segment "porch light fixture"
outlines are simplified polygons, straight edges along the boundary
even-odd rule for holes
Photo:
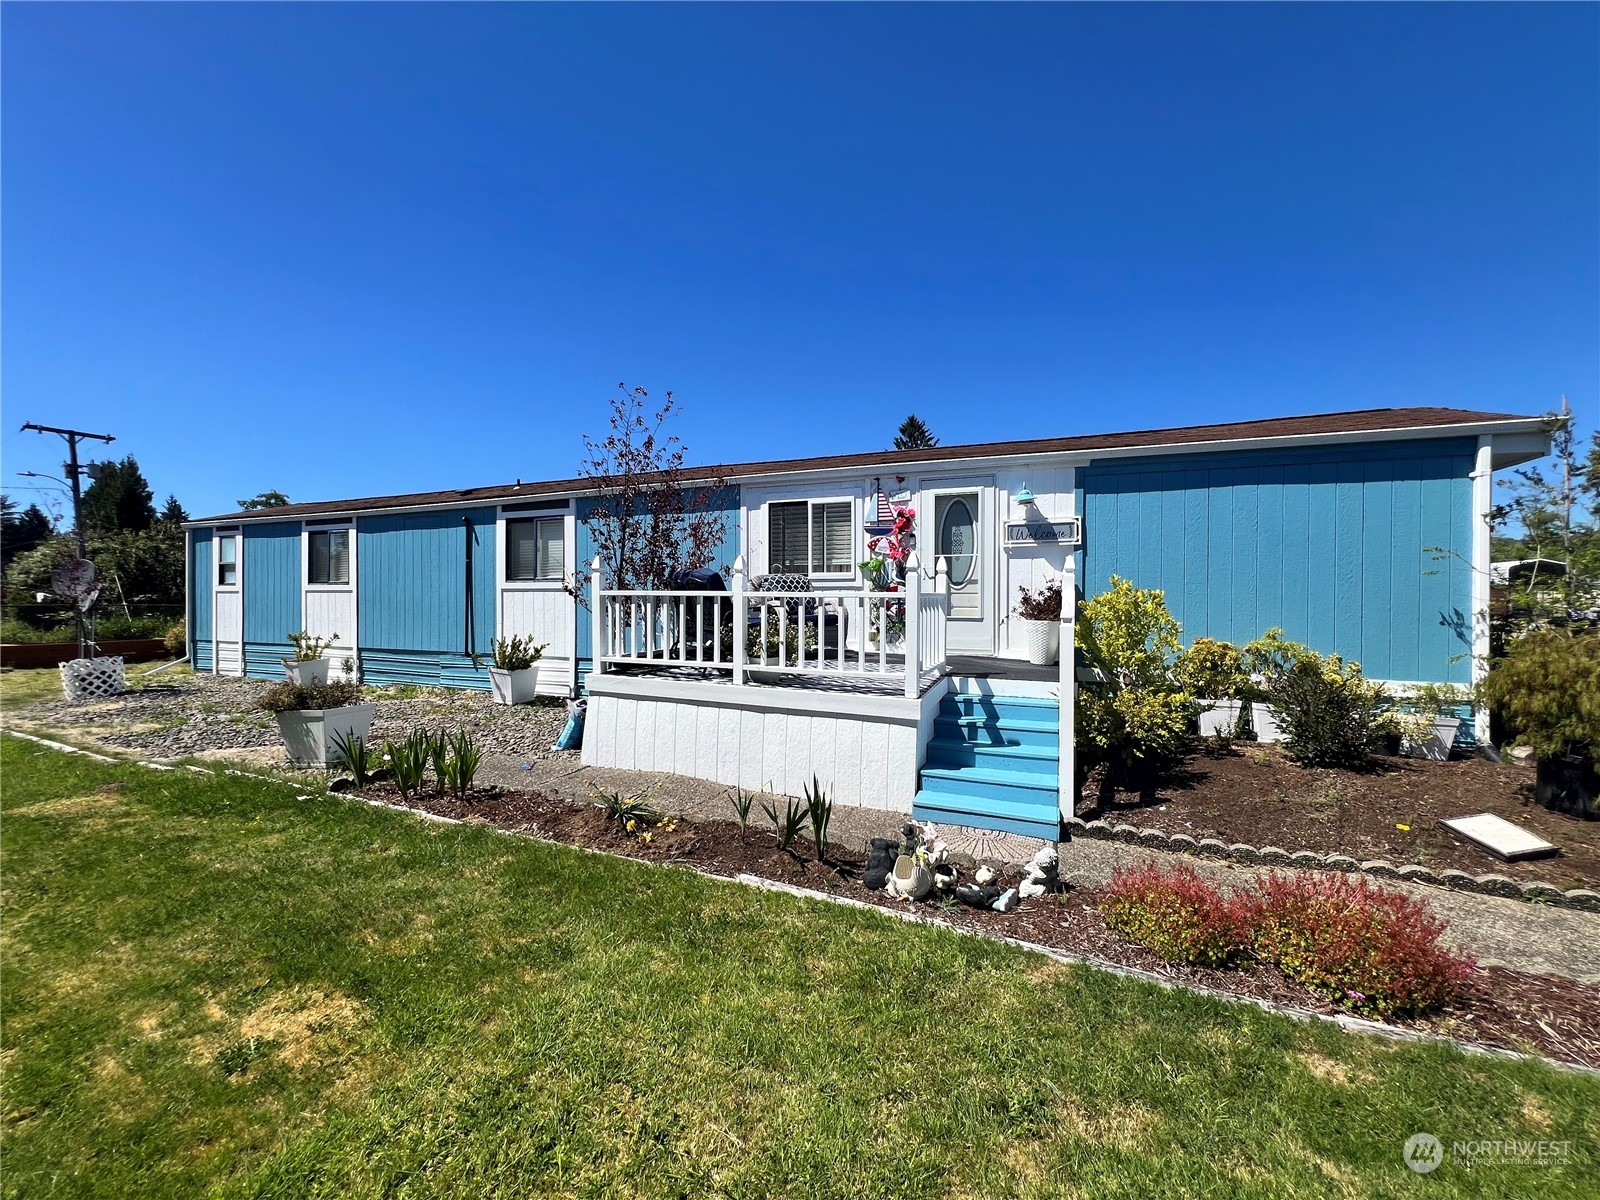
[[[1036,503],[1036,498],[1025,482],[1013,498],[1018,505],[1024,507],[1031,506]]]

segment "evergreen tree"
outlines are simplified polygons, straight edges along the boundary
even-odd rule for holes
[[[15,503],[8,496],[0,495],[0,561],[8,565],[17,555],[33,549],[49,537],[54,530],[49,517],[35,504],[31,504],[24,510],[18,510]]]
[[[164,523],[171,525],[180,525],[189,519],[189,515],[174,495],[169,494],[159,518]]]
[[[97,478],[83,494],[81,512],[85,533],[108,533],[120,530],[146,531],[154,524],[156,517],[152,491],[135,458],[131,455],[119,462],[112,461],[96,464]]]
[[[894,440],[894,449],[901,450],[929,449],[939,445],[939,439],[933,435],[925,423],[913,413],[901,424]]]
[[[247,511],[286,506],[290,503],[289,499],[284,493],[274,490],[260,492],[254,497],[237,501],[240,510]]]

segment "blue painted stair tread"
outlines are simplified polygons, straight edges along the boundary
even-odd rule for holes
[[[1050,698],[952,693],[941,701],[912,813],[918,818],[1056,842],[1059,835],[1059,705]]]

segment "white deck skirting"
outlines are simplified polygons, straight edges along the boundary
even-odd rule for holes
[[[589,704],[583,750],[584,765],[678,774],[743,788],[797,796],[817,778],[836,803],[909,813],[935,714],[951,683],[939,677],[917,698],[860,689],[858,680],[838,679],[839,687],[820,687],[814,675],[803,686],[732,686],[724,680],[689,678],[681,674],[626,675],[596,672],[588,677]]]

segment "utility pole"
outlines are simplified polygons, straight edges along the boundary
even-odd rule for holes
[[[34,423],[25,423],[20,430],[55,434],[63,437],[69,447],[69,461],[65,464],[71,489],[74,530],[78,548],[78,557],[83,560],[86,556],[86,542],[81,516],[81,489],[80,474],[83,469],[79,464],[78,443],[82,440],[96,440],[108,444],[115,440],[114,436],[93,433],[71,429],[44,426]],[[84,656],[84,627],[82,610],[80,606],[75,613],[75,618],[79,658]]]

